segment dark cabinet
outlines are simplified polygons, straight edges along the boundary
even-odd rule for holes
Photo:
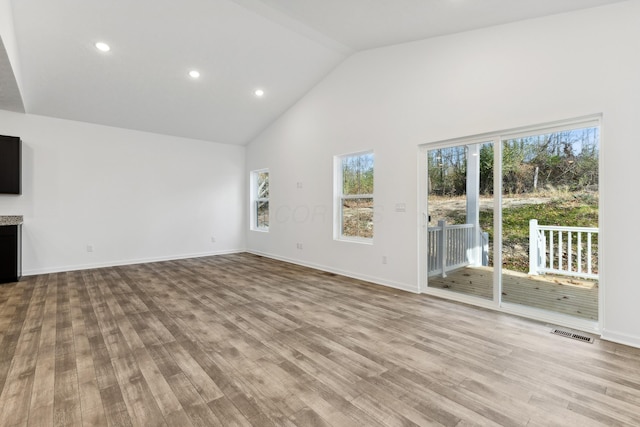
[[[21,257],[21,240],[22,224],[18,225],[8,225],[0,226],[0,283],[7,283],[19,281],[22,275],[21,266],[22,262]]]
[[[21,139],[18,137],[0,135],[0,193],[5,194],[21,194]]]

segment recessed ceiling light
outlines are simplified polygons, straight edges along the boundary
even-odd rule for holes
[[[196,79],[200,77],[200,72],[196,70],[192,70],[189,72],[189,76],[192,78]]]
[[[107,44],[103,42],[97,42],[96,44],[95,42],[95,47],[99,50],[103,52],[107,52],[110,51],[110,46]]]
[[[265,93],[264,90],[260,89],[256,89],[254,92],[254,95],[257,97],[263,97]]]

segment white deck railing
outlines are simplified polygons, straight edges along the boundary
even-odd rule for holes
[[[434,227],[428,227],[428,276],[439,274],[445,277],[447,272],[463,267],[471,263],[471,255],[474,248],[474,224],[447,225],[445,221],[438,221],[438,225]]]
[[[539,225],[537,220],[533,219],[530,221],[529,240],[529,274],[535,275],[549,273],[591,279],[598,279],[598,228],[586,227],[546,226]],[[428,228],[428,276],[441,275],[445,277],[448,272],[471,264],[478,265],[488,265],[489,242],[487,233],[475,229],[474,224],[447,225],[445,221],[438,221],[438,226]]]
[[[531,219],[530,224],[529,239],[530,243],[529,252],[529,273],[534,275],[548,273],[593,279],[598,279],[598,228],[584,227],[541,226],[536,219]]]

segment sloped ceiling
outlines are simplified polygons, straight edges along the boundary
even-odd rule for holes
[[[357,51],[611,3],[619,0],[237,0],[11,0],[11,6],[21,74],[14,76],[4,48],[0,48],[0,108],[28,113],[231,144],[246,144],[299,99],[349,55]],[[112,49],[104,54],[94,47],[99,40],[108,43]],[[189,70],[198,70],[201,75],[197,80],[188,76]],[[260,99],[253,94],[260,87],[266,94]]]
[[[8,54],[3,43],[0,39],[0,109],[11,111],[24,113],[25,111],[20,92],[9,58]]]

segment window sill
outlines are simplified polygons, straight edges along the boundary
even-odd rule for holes
[[[344,237],[340,237],[334,238],[335,241],[353,243],[368,245],[373,245],[373,238],[366,238],[348,237]]]

